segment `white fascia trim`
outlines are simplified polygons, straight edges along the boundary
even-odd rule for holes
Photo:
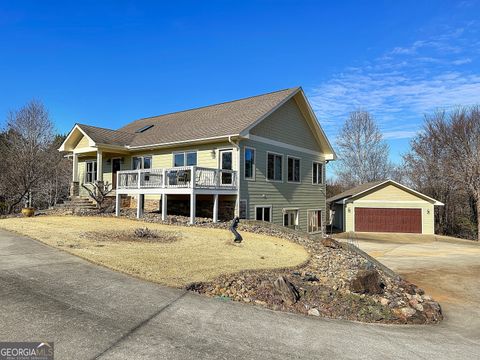
[[[326,158],[328,160],[335,160],[337,157],[335,152],[328,138],[320,125],[320,124],[308,100],[303,91],[300,91],[300,95],[301,94],[303,99],[307,105],[308,110],[310,115],[314,121],[313,122],[316,129],[323,137],[326,141],[328,146],[331,151],[331,154],[330,154],[328,159]]]
[[[377,188],[386,184],[389,183],[393,184],[404,190],[409,191],[425,199],[427,199],[432,202],[433,202],[433,205],[439,206],[443,206],[444,204],[435,199],[423,194],[408,187],[393,180],[389,179],[361,192],[356,194],[349,199],[353,199],[356,198],[360,195],[373,189]]]
[[[172,142],[165,143],[161,143],[145,145],[131,146],[127,145],[126,148],[130,150],[149,148],[156,148],[173,146],[181,144],[192,144],[202,142],[207,142],[213,140],[219,140],[224,139],[228,141],[229,137],[230,139],[240,136],[237,134],[233,134],[231,135],[227,135],[212,137],[195,139],[193,140],[188,140]]]
[[[355,204],[368,203],[398,203],[417,204],[425,204],[429,202],[423,201],[416,201],[410,200],[412,201],[393,200],[354,200]]]
[[[89,146],[93,147],[96,146],[96,143],[87,135],[85,131],[84,132],[78,124],[75,124],[75,125],[72,129],[67,136],[64,141],[58,149],[58,151],[66,151],[65,149],[65,145],[68,140],[74,131],[77,129],[89,140]]]
[[[312,150],[294,145],[289,144],[274,140],[255,135],[250,134],[244,137],[253,141],[264,143],[271,145],[276,146],[295,151],[306,153],[313,155],[315,155],[321,157],[322,159],[326,159],[325,154]]]

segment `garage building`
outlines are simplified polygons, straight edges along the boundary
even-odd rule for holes
[[[341,231],[370,232],[386,232],[407,233],[434,234],[434,206],[443,206],[444,204],[436,200],[392,180],[381,181],[363,184],[332,197],[326,200],[330,205],[333,226]]]

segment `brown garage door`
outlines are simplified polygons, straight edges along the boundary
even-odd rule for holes
[[[388,232],[411,233],[422,233],[422,220],[421,209],[379,208],[355,208],[355,231],[360,232]]]

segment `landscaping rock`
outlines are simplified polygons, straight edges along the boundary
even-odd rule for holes
[[[315,316],[320,316],[320,312],[315,308],[311,308],[313,309],[308,310],[308,315]]]
[[[276,291],[281,297],[285,303],[290,305],[296,303],[300,298],[300,294],[296,287],[284,276],[280,276],[274,283],[274,287]]]
[[[359,270],[356,277],[351,284],[351,288],[353,292],[364,294],[382,294],[384,291],[385,285],[381,279],[377,270]]]
[[[341,246],[337,241],[331,238],[325,238],[321,240],[322,245],[329,248],[336,249],[340,248]]]

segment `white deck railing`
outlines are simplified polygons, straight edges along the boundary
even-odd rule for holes
[[[161,169],[148,169],[121,171],[117,171],[117,189],[146,189],[169,188],[190,188],[213,189],[237,189],[237,172],[232,170],[217,169],[192,166],[187,167],[180,167]]]

